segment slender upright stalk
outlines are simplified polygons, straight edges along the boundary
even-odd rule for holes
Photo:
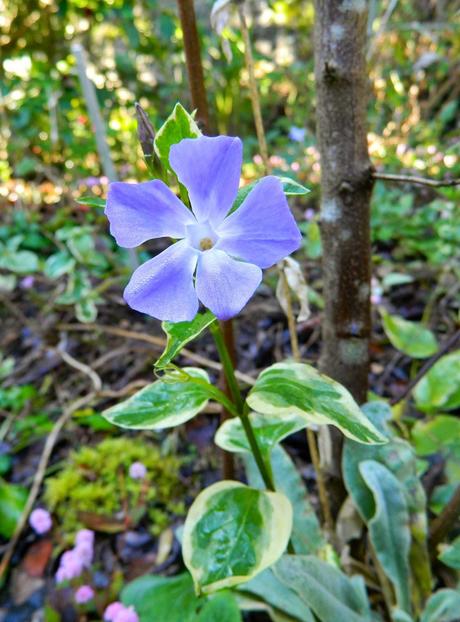
[[[311,459],[316,475],[320,503],[326,528],[331,541],[334,541],[334,535],[333,520],[324,475],[321,467],[320,458],[314,431],[307,427],[306,435]],[[297,362],[301,362],[301,357],[296,328],[296,324],[292,306],[292,301],[288,281],[283,266],[280,271],[286,304],[287,315],[291,346],[293,357]]]
[[[199,36],[197,26],[193,0],[178,0],[179,13],[183,34],[190,93],[193,108],[197,110],[197,117],[201,126],[208,134],[211,130],[209,112],[201,57]],[[225,344],[234,364],[236,356],[232,319],[222,323]],[[235,471],[233,453],[222,451],[222,469],[224,479],[233,479]],[[224,391],[230,398],[230,390],[225,376],[223,377]],[[221,421],[227,419],[230,415],[225,409],[222,410]]]
[[[248,74],[250,94],[254,120],[259,146],[260,152],[263,162],[266,174],[270,174],[270,165],[268,155],[268,151],[264,128],[259,95],[258,90],[254,67],[254,60],[252,51],[252,47],[249,30],[244,9],[243,2],[239,0],[237,4],[244,46],[245,57]]]
[[[254,457],[259,470],[267,489],[274,491],[275,487],[271,473],[271,468],[266,464],[257,442],[248,414],[236,377],[232,361],[224,340],[221,327],[217,324],[211,325],[211,330],[224,371],[227,382],[240,419],[244,429]]]

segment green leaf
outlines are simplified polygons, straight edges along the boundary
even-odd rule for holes
[[[254,489],[234,481],[221,481],[202,491],[191,506],[185,522],[183,536],[183,555],[185,564],[192,574],[197,592],[209,593],[227,587],[233,586],[247,581],[272,564],[281,556],[287,545],[292,530],[292,508],[287,498],[280,493],[267,492]]]
[[[420,619],[420,622],[457,622],[459,616],[460,606],[460,593],[458,590],[450,589],[441,589],[433,594],[428,601]]]
[[[333,566],[313,556],[284,555],[274,568],[275,575],[298,595],[322,622],[370,622],[371,616],[363,581],[361,577],[350,578]]]
[[[237,589],[240,591],[252,594],[262,599],[266,603],[297,621],[304,622],[314,622],[313,616],[310,610],[294,591],[277,578],[272,569],[270,567]]]
[[[0,535],[7,539],[13,535],[17,523],[25,506],[28,496],[28,491],[23,487],[7,483],[0,479],[0,505],[1,509],[0,516]]]
[[[310,192],[310,190],[291,178],[278,176],[271,176],[276,178],[282,183],[284,194],[287,196],[298,195],[304,195]],[[237,196],[229,213],[231,213],[237,210],[251,191],[260,180],[259,179],[239,188]]]
[[[94,300],[88,298],[80,301],[75,305],[75,310],[76,318],[82,323],[90,323],[95,321],[97,317],[98,312],[97,307]]]
[[[36,254],[30,251],[24,250],[23,251],[9,250],[5,249],[3,253],[0,257],[0,268],[19,274],[29,274],[38,271],[38,258]]]
[[[197,617],[197,622],[242,622],[242,618],[239,609],[237,601],[234,595],[231,592],[225,591],[219,593],[207,602]]]
[[[460,570],[460,535],[449,545],[444,545],[441,552],[438,556],[438,560],[439,559],[446,565],[457,570]]]
[[[193,417],[206,407],[208,399],[208,394],[205,388],[176,374],[172,374],[147,386],[126,400],[106,410],[102,414],[108,421],[121,427],[133,429],[153,429],[157,430],[171,427],[182,424]],[[190,367],[182,370],[193,377],[208,382],[209,378],[206,372],[200,369]],[[175,380],[176,377],[181,379]]]
[[[75,200],[80,204],[96,208],[105,208],[106,203],[106,199],[94,196],[83,196]]]
[[[411,613],[409,555],[411,539],[409,524],[409,514],[402,486],[392,473],[383,465],[373,460],[360,462],[359,469],[362,477],[374,496],[375,511],[371,518],[367,521],[370,537],[378,559],[385,573],[394,585],[397,603],[402,610]]]
[[[162,322],[162,328],[167,336],[167,342],[165,350],[155,364],[156,369],[161,369],[168,365],[180,352],[185,345],[196,338],[208,327],[216,320],[215,316],[209,310],[204,313],[197,314],[193,320],[188,322],[187,321],[174,323],[170,322]]]
[[[442,357],[427,373],[418,383],[415,388],[414,393],[415,400],[418,408],[426,412],[444,410],[452,410],[460,407],[460,350],[456,351]]]
[[[289,414],[284,416],[274,415],[263,415],[259,413],[253,412],[248,415],[258,442],[259,447],[261,451],[265,456],[269,456],[273,448],[285,438],[291,434],[306,427],[307,424],[303,418],[295,414]],[[243,452],[252,453],[250,446],[240,419],[238,418],[232,418],[226,420],[220,427],[217,432],[214,440],[218,446],[227,451],[240,453]]]
[[[409,321],[397,315],[391,315],[381,308],[380,312],[382,316],[383,327],[386,334],[392,345],[397,349],[411,357],[416,358],[426,358],[436,353],[438,349],[438,344],[435,335],[428,328],[424,327],[421,323]]]
[[[363,520],[368,523],[374,513],[374,499],[360,472],[360,463],[366,460],[374,460],[385,466],[392,473],[402,486],[410,518],[410,528],[412,537],[410,555],[410,564],[414,580],[412,584],[414,602],[421,606],[431,592],[431,574],[427,543],[428,530],[426,508],[426,496],[418,475],[417,460],[414,450],[409,443],[392,435],[387,423],[392,411],[385,402],[375,401],[364,405],[363,410],[381,431],[389,437],[389,443],[376,447],[366,446],[347,439],[344,445],[342,467],[345,485]]]
[[[300,554],[317,554],[327,546],[326,542],[314,509],[310,502],[307,489],[298,470],[283,447],[278,446],[273,449],[271,457],[271,463],[276,489],[287,496],[293,508],[293,528],[291,537],[295,551]],[[265,486],[252,456],[247,453],[244,457],[245,468],[249,484],[253,487],[265,490]]]
[[[128,606],[134,606],[140,618],[140,622],[150,622],[156,619],[171,622],[196,622],[196,612],[203,601],[195,595],[192,578],[187,572],[174,577],[166,577],[149,575],[141,577],[131,582],[122,590],[121,597],[122,602]]]
[[[261,373],[247,399],[248,405],[254,410],[263,414],[284,416],[290,414],[296,414],[304,418],[308,426],[331,424],[337,427],[348,437],[363,443],[374,444],[387,442],[385,437],[379,432],[362,412],[349,392],[340,384],[321,374],[309,365],[290,361],[272,365]]]
[[[440,452],[447,461],[446,469],[449,476],[454,481],[460,477],[460,419],[452,415],[437,415],[433,420],[425,422],[419,420],[412,429],[412,440],[416,451],[419,456],[424,456]]]
[[[395,272],[391,272],[383,277],[382,282],[383,289],[387,289],[399,285],[406,284],[410,283],[414,281],[414,279],[411,275],[402,273]]]
[[[44,271],[45,276],[51,279],[56,279],[63,275],[72,271],[75,266],[75,259],[66,251],[60,251],[50,256],[45,260]]]
[[[196,138],[201,136],[201,132],[192,116],[186,111],[180,103],[177,103],[172,112],[161,127],[156,134],[154,144],[155,151],[160,159],[163,165],[167,170],[171,170],[169,162],[169,154],[171,146],[178,143],[185,138]]]

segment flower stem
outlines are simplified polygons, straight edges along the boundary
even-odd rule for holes
[[[242,424],[258,468],[265,484],[268,490],[275,491],[275,487],[271,473],[271,469],[266,463],[257,442],[248,414],[235,374],[235,372],[231,358],[224,341],[221,327],[216,323],[210,327],[223,368],[224,372],[237,412]]]

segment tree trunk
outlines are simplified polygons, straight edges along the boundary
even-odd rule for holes
[[[373,185],[372,170],[367,147],[366,108],[369,92],[365,61],[367,13],[365,0],[316,0],[315,53],[315,71],[317,94],[317,130],[322,172],[321,187],[321,231],[323,246],[323,274],[325,305],[323,329],[323,346],[320,364],[322,370],[347,387],[358,402],[365,402],[367,393],[369,357],[368,348],[371,327],[370,310],[370,201]]]
[[[365,0],[315,0],[315,72],[317,96],[317,134],[321,160],[321,233],[323,249],[323,288],[325,303],[322,351],[319,364],[321,370],[347,387],[359,403],[366,401],[368,385],[369,357],[368,348],[371,329],[370,306],[371,247],[370,240],[370,200],[373,186],[372,169],[367,148],[366,109],[369,92],[365,59],[367,18],[367,4]],[[346,494],[341,475],[341,456],[343,437],[335,428],[321,428],[319,438],[321,464],[326,474],[332,512],[336,515]]]

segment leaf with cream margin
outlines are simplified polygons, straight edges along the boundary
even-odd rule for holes
[[[397,604],[401,610],[411,613],[410,571],[409,558],[411,539],[409,523],[409,513],[402,485],[390,471],[383,465],[373,460],[367,460],[359,463],[359,470],[366,484],[371,491],[374,499],[374,510],[372,516],[367,522],[370,537],[377,556],[383,570],[392,583],[395,589]]]
[[[411,357],[416,358],[426,358],[436,353],[439,347],[435,336],[432,331],[427,328],[422,324],[418,322],[409,321],[397,315],[390,315],[385,309],[381,308],[379,310],[381,314],[383,327],[386,334],[392,345],[397,349]]]
[[[306,427],[306,423],[303,418],[295,414],[289,414],[284,416],[274,415],[264,415],[253,412],[249,414],[250,422],[256,436],[259,447],[264,456],[268,457],[275,446],[289,435]],[[253,454],[240,419],[238,418],[232,418],[226,420],[219,428],[215,436],[215,443],[221,448],[227,451],[239,453],[244,452]]]
[[[208,384],[209,378],[206,372],[200,369],[190,367],[171,374],[145,387],[126,400],[106,410],[102,414],[109,422],[120,427],[131,429],[159,430],[179,425],[191,419],[206,407],[209,395],[205,387],[186,379],[185,373]]]
[[[182,546],[184,563],[192,575],[197,593],[209,593],[228,587],[244,583],[278,560],[286,548],[291,534],[292,526],[292,506],[284,494],[257,490],[235,481],[223,481],[212,485],[200,493],[189,510],[184,526]]]
[[[273,365],[262,372],[248,396],[247,403],[255,411],[267,415],[275,415],[284,416],[290,414],[296,414],[304,418],[308,426],[313,428],[319,425],[333,425],[339,428],[345,436],[364,444],[377,444],[386,443],[386,438],[375,427],[361,410],[349,392],[339,383],[320,373],[310,365],[288,361]]]
[[[362,577],[349,577],[335,567],[313,556],[284,555],[274,567],[274,574],[301,598],[321,622],[370,622],[372,618],[364,584]]]

